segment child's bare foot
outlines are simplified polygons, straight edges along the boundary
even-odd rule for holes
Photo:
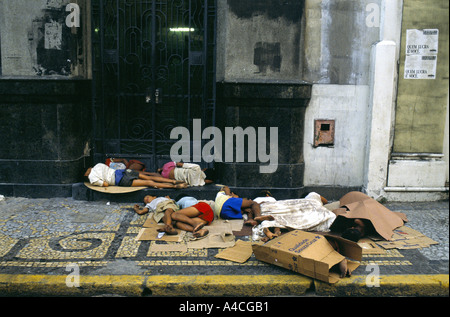
[[[245,220],[244,225],[253,226],[251,227],[258,225],[258,222],[253,219],[250,219],[246,221]]]
[[[193,232],[193,236],[196,238],[205,237],[209,232],[209,230],[205,229],[201,229],[195,232]]]
[[[184,183],[181,183],[175,184],[175,188],[180,189],[187,188],[188,186],[188,184],[183,182]]]
[[[342,278],[346,276],[351,276],[351,272],[348,268],[347,265],[347,261],[348,260],[344,259],[339,264],[340,277]]]
[[[158,232],[164,232],[169,235],[176,235],[179,233],[170,225],[166,225],[162,228],[157,229]]]
[[[264,228],[263,230],[264,234],[268,237],[269,240],[275,238],[273,237],[277,237],[271,232],[269,228]]]
[[[209,230],[202,228],[206,225],[203,223],[202,223],[198,225],[193,229],[193,236],[197,238],[206,236],[209,232]]]
[[[275,227],[274,232],[274,236],[277,236],[275,237],[281,236],[281,229],[277,227]]]

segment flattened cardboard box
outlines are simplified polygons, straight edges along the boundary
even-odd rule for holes
[[[337,253],[324,235],[315,234],[299,230],[295,230],[287,233],[264,244],[255,244],[252,246],[254,255],[257,259],[267,263],[279,266],[331,284],[337,282],[340,278],[338,273],[330,272],[331,268],[343,260],[345,256],[355,260],[360,261],[362,257],[362,249],[357,243],[337,237],[327,237],[336,241],[342,254]],[[358,267],[360,263],[348,260],[348,267],[352,271]]]

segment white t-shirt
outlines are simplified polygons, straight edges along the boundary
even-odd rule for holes
[[[150,212],[154,212],[156,210],[157,206],[159,203],[170,199],[167,198],[165,197],[158,197],[156,198],[150,202],[151,203],[146,204],[145,208],[148,208]]]
[[[266,202],[274,202],[277,200],[273,197],[258,197],[254,199],[253,200],[253,201],[258,203],[260,204]]]
[[[107,182],[110,185],[115,185],[115,170],[102,163],[97,163],[92,169],[88,177],[91,184],[98,186],[103,186],[103,182]]]

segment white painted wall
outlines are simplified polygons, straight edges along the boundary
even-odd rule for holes
[[[366,126],[369,91],[369,86],[363,85],[325,85],[315,84],[312,89],[312,95],[310,103],[306,110],[305,119],[304,158],[305,163],[304,182],[305,186],[361,186],[364,178],[364,165],[366,145]],[[335,120],[335,141],[333,147],[313,147],[314,123],[315,119],[322,119]]]

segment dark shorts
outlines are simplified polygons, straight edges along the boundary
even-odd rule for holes
[[[132,185],[133,180],[138,179],[139,179],[139,172],[135,170],[127,169],[123,170],[116,170],[115,173],[115,182],[116,186],[131,187]]]
[[[223,219],[241,219],[243,218],[241,208],[243,200],[242,198],[237,198],[233,197],[226,200],[222,207],[220,217]]]

